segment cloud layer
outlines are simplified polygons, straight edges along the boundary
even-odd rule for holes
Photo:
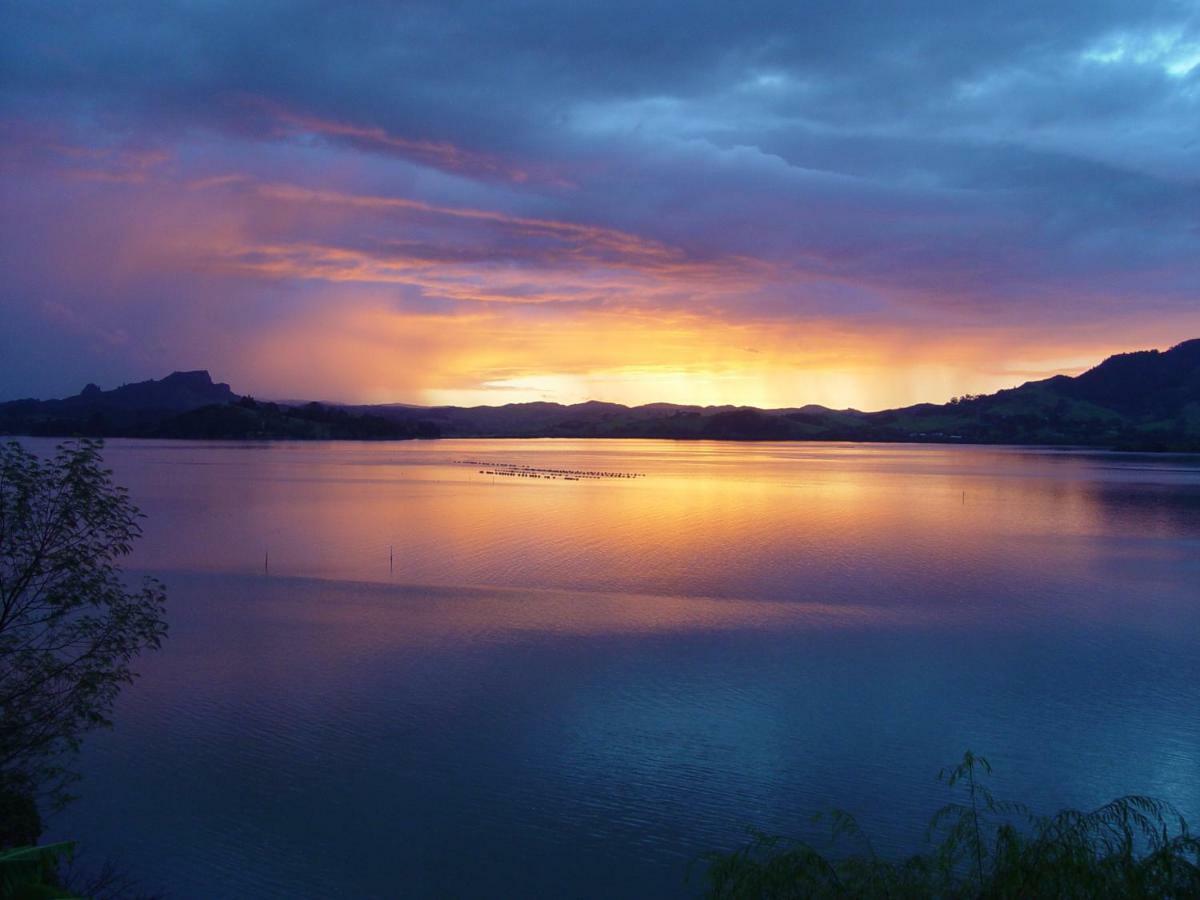
[[[884,406],[991,388],[1081,366],[1113,350],[1166,345],[1200,334],[1200,14],[1193,3],[609,3],[4,3],[0,45],[0,265],[0,382],[3,395],[68,393],[89,379],[114,383],[201,365],[255,393],[424,402],[609,399]]]

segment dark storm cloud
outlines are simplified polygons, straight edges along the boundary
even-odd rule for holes
[[[930,126],[1037,124],[1143,113],[1179,100],[1187,86],[1164,82],[1161,67],[1142,65],[1154,53],[1184,56],[1200,37],[1194,5],[1177,3],[789,3],[559,2],[527,3],[151,3],[7,4],[2,74],[8,99],[62,97],[97,115],[141,113],[180,126],[209,116],[254,130],[254,105],[239,115],[238,99],[258,98],[302,114],[376,125],[403,137],[536,146],[552,142],[586,105],[674,98],[734,121],[755,131],[757,117],[873,132],[892,124],[922,133]],[[1102,73],[1079,59],[1122,47],[1129,56]],[[738,92],[762,77],[781,88],[753,98]]]

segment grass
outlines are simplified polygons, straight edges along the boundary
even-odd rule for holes
[[[995,799],[984,783],[993,770],[987,760],[968,751],[957,765],[938,773],[956,798],[933,815],[927,829],[928,851],[902,860],[880,859],[854,818],[840,810],[827,817],[834,846],[853,845],[853,852],[823,854],[808,843],[755,832],[748,843],[734,852],[705,854],[706,894],[715,900],[786,900],[790,898],[1129,898],[1200,898],[1200,839],[1192,836],[1185,821],[1169,803],[1144,796],[1123,796],[1089,812],[1067,809],[1050,816],[1035,815],[1024,805]]]

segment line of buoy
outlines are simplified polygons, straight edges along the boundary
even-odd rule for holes
[[[576,481],[586,479],[633,479],[646,476],[644,473],[636,473],[605,470],[590,470],[542,467],[525,464],[469,459],[453,461],[458,464],[478,467],[478,474],[570,480]]]

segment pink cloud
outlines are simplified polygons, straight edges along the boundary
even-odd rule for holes
[[[313,135],[334,141],[347,143],[360,150],[397,156],[419,164],[475,179],[501,181],[517,184],[535,183],[560,188],[574,187],[571,181],[541,165],[522,165],[497,155],[470,150],[448,141],[399,135],[373,123],[358,123],[342,119],[329,118],[292,109],[278,102],[260,96],[244,95],[236,100],[241,107],[262,115],[267,119],[269,136],[275,139],[305,135]]]

